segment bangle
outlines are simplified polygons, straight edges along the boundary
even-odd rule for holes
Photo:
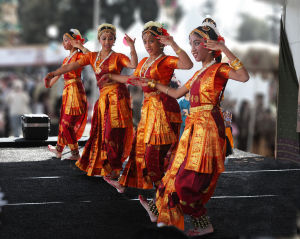
[[[108,75],[108,79],[111,80],[112,78],[112,74],[110,72]]]
[[[175,52],[176,54],[177,55],[183,50],[180,48]]]
[[[167,96],[168,94],[168,90],[169,92],[170,87],[167,88],[165,93],[166,93]]]
[[[234,60],[230,62],[230,66],[236,71],[244,67],[243,63],[237,58],[234,59]]]
[[[151,89],[155,88],[156,84],[155,80],[150,80],[152,81],[148,81],[148,87],[153,88]]]

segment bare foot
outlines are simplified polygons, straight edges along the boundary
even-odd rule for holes
[[[57,151],[55,146],[49,145],[48,146],[48,150],[53,153],[54,153],[56,158],[61,159],[62,153]]]
[[[127,187],[123,187],[118,181],[110,179],[110,178],[105,176],[105,177],[102,178],[109,184],[115,188],[116,188],[116,190],[120,193],[124,193],[124,192],[126,188]]]
[[[76,160],[76,161],[80,159],[80,155],[79,154],[77,155],[72,155],[68,158],[65,159],[67,160]],[[63,160],[62,158],[61,160]]]
[[[199,236],[208,234],[213,233],[214,230],[212,225],[211,223],[205,228],[198,227],[197,229],[192,229],[187,232],[187,235],[190,236]]]
[[[146,199],[141,195],[139,195],[139,199],[140,203],[144,208],[147,212],[150,218],[151,222],[155,222],[157,221],[157,217],[152,211],[151,213],[150,207]]]

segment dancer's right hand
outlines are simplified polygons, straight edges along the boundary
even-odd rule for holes
[[[44,79],[49,80],[50,80],[55,77],[54,72],[49,72],[45,77]]]

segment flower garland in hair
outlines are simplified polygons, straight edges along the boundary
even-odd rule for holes
[[[71,31],[76,37],[73,39],[81,41],[82,45],[85,41],[84,37],[83,39],[80,32],[78,31],[80,30],[74,29],[70,29],[70,33]]]
[[[170,35],[164,27],[164,25],[163,23],[161,28],[162,30],[162,35],[167,36],[169,36]]]

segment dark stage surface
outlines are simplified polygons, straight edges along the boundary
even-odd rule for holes
[[[151,190],[146,192],[133,189],[128,189],[125,194],[120,194],[99,177],[88,177],[74,166],[74,162],[55,160],[45,146],[34,147],[30,145],[25,148],[4,147],[0,148],[0,186],[8,203],[3,209],[0,215],[0,239],[46,239],[87,238],[91,239],[110,238],[131,238],[134,233],[144,227],[156,227],[150,221],[146,213],[137,200],[137,196],[141,193],[150,198],[154,194]],[[226,172],[222,174],[213,198],[207,205],[209,215],[215,229],[214,234],[201,238],[297,238],[297,220],[299,226],[300,208],[300,165],[292,162],[276,160],[235,150],[235,154],[226,160]],[[63,158],[70,155],[64,154]],[[187,225],[191,221],[187,219]]]

